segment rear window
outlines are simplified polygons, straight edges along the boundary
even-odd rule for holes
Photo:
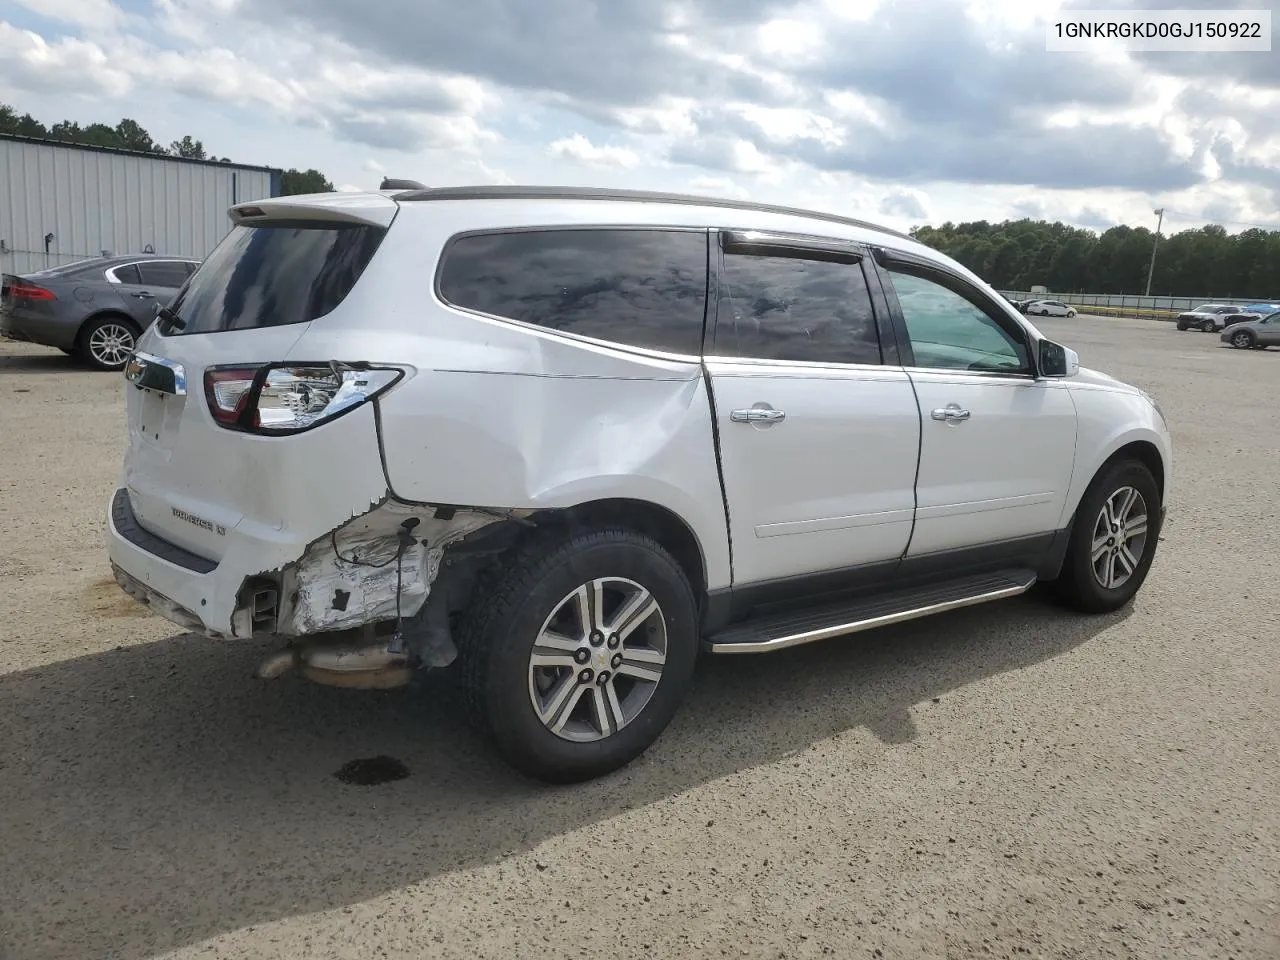
[[[555,330],[629,346],[685,355],[700,355],[706,299],[707,271],[707,236],[705,231],[596,228],[524,231],[459,237],[450,244],[441,263],[439,286],[442,298],[454,305]]]
[[[170,335],[196,334],[303,323],[322,317],[337,307],[358,281],[386,232],[385,228],[362,225],[307,222],[235,227],[201,265],[169,306],[186,323],[182,329],[170,329]]]

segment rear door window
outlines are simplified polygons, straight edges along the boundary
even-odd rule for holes
[[[114,268],[111,272],[119,283],[133,285],[140,285],[142,281],[137,264],[126,264]]]
[[[139,263],[137,268],[140,272],[143,284],[167,288],[177,289],[186,281],[188,274],[186,267],[181,261],[151,261]]]
[[[170,328],[169,335],[206,333],[303,323],[325,316],[343,301],[367,266],[386,232],[385,228],[353,224],[306,222],[235,226],[207,259],[169,308],[185,322],[182,329]]]
[[[725,254],[716,313],[714,354],[723,357],[852,364],[880,364],[882,359],[875,317],[862,263],[792,256]]]
[[[700,356],[705,312],[707,275],[707,235],[705,231],[594,228],[590,229],[536,230],[460,236],[452,241],[442,257],[438,284],[442,298],[451,305],[554,330],[628,346],[684,355]]]

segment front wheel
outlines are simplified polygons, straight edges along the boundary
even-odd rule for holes
[[[1099,474],[1084,495],[1077,510],[1062,571],[1054,585],[1060,597],[1075,608],[1088,613],[1109,613],[1129,603],[1145,580],[1156,551],[1162,519],[1159,488],[1149,468],[1139,460],[1127,459],[1112,463]]]
[[[77,344],[77,354],[86,363],[95,369],[105,371],[117,371],[123,369],[134,349],[139,333],[132,321],[114,316],[107,316],[90,321],[81,332]]]
[[[1254,337],[1252,333],[1246,330],[1235,333],[1231,338],[1231,342],[1232,346],[1238,349],[1252,349],[1255,344]]]
[[[697,607],[688,580],[672,556],[651,538],[626,529],[609,529],[569,535],[540,534],[487,578],[461,625],[459,645],[463,679],[472,718],[510,764],[531,777],[554,783],[578,782],[607,774],[628,764],[646,750],[668,725],[690,687],[698,649]]]

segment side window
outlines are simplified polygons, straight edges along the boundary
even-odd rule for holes
[[[141,275],[143,284],[163,287],[176,288],[181,287],[188,277],[186,266],[181,261],[154,261],[139,263],[138,268]]]
[[[701,354],[707,283],[707,236],[705,232],[660,230],[574,229],[512,232],[461,237],[452,242],[443,255],[439,284],[442,297],[454,305],[557,330],[636,347],[696,356]]]
[[[127,264],[115,268],[111,271],[119,283],[137,285],[142,282],[137,265],[133,264]]]
[[[1031,372],[1026,346],[1002,327],[995,318],[967,298],[931,279],[895,267],[888,270],[903,314],[914,355],[914,364],[919,367],[1018,373]]]
[[[861,263],[783,256],[725,253],[716,316],[714,352],[717,356],[775,360],[870,364],[881,363],[880,345],[869,292]]]

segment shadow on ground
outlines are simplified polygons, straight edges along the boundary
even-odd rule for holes
[[[24,353],[16,355],[0,356],[0,374],[13,373],[78,373],[91,374],[95,372],[73,357],[56,350],[49,353],[32,354]]]
[[[0,955],[31,960],[59,956],[145,956],[258,923],[359,902],[446,871],[490,862],[554,837],[739,771],[769,764],[830,736],[863,725],[889,745],[917,737],[912,714],[959,687],[1066,653],[1124,617],[1079,618],[1031,597],[767,656],[710,659],[699,670],[696,688],[676,722],[642,760],[616,775],[579,787],[551,789],[523,780],[499,763],[463,724],[447,683],[429,683],[424,690],[369,694],[321,688],[296,679],[261,685],[250,674],[266,648],[182,636],[0,677]],[[351,759],[384,754],[404,762],[409,778],[371,788],[344,785],[332,774]]]

